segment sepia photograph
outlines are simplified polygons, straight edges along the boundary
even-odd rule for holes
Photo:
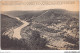
[[[79,50],[79,1],[77,0],[73,1],[75,0],[68,1],[70,0],[65,1],[67,0],[61,1],[58,0],[54,1],[41,1],[37,0],[39,1],[33,1],[31,0],[29,1],[24,2],[20,1],[2,1],[1,4],[2,2],[1,13],[1,49],[4,50]]]

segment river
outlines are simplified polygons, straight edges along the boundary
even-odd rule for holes
[[[24,24],[12,30],[14,31],[13,35],[13,38],[21,39],[21,35],[20,32],[21,34],[21,29],[30,24],[26,21],[19,19],[21,18],[16,17],[17,20],[22,22]]]

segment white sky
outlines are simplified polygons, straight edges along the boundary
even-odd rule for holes
[[[64,0],[65,2],[62,2],[62,4],[57,3],[57,1],[56,1],[56,4],[52,4],[52,5],[37,5],[37,4],[39,4],[41,0],[37,0],[38,1],[36,5],[26,5],[27,3],[31,2],[31,0],[29,0],[29,2],[27,2],[28,0],[27,1],[16,1],[16,2],[14,1],[13,3],[12,1],[3,1],[1,3],[3,3],[4,5],[1,5],[1,11],[12,11],[12,10],[22,10],[25,11],[25,10],[46,10],[46,9],[65,9],[70,11],[79,11],[79,1],[77,0],[73,3],[72,4],[65,4],[66,0]],[[71,2],[71,0],[70,1],[69,0],[66,1]],[[16,3],[20,3],[20,5]],[[51,2],[54,2],[54,0],[52,1]],[[62,1],[62,0],[59,0],[59,1]],[[42,3],[44,3],[43,1]],[[31,3],[31,4],[33,4]],[[46,0],[47,1],[47,0]],[[33,2],[34,3],[34,2]],[[49,3],[50,3],[50,2]],[[26,4],[25,4],[26,3]],[[10,4],[10,5],[9,5]]]

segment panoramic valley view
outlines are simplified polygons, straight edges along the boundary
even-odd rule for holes
[[[7,11],[2,13],[1,16],[1,49],[4,50],[78,50],[79,48],[79,12],[77,11],[70,11],[62,9],[47,9],[49,10],[33,11]]]

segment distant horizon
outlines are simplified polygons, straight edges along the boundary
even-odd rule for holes
[[[12,11],[34,11],[32,12],[39,11],[46,11],[44,10],[10,10],[10,12]],[[70,10],[63,9],[59,9],[55,8],[57,9],[45,9],[48,10],[63,10],[68,11]],[[78,11],[70,11],[73,12],[80,12]],[[1,11],[4,12],[9,12],[9,11]]]
[[[35,10],[31,9],[33,10],[1,10],[2,12],[13,11],[39,11],[48,10],[50,9],[45,9],[39,10]],[[69,11],[78,12],[80,10],[71,10],[65,9],[57,8],[53,8],[56,9],[66,10]]]

